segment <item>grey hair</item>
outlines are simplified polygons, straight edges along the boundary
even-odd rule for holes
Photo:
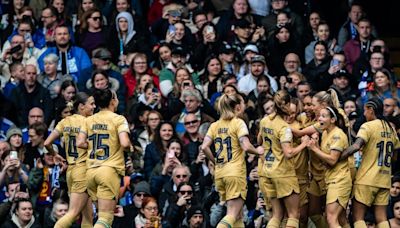
[[[52,53],[49,54],[44,57],[44,62],[46,62],[57,63],[59,59],[59,58],[56,54]]]
[[[191,96],[194,97],[200,102],[202,101],[202,97],[200,93],[197,89],[193,89],[195,90],[184,90],[182,94],[183,98],[184,101],[187,97]]]
[[[189,177],[190,179],[191,173],[189,167],[185,165],[178,165],[173,169],[172,174],[172,176],[175,176],[176,172],[176,170],[181,169],[185,169],[187,174]]]

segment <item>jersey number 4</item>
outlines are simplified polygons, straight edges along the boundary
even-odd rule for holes
[[[223,140],[223,139],[219,137],[217,138],[216,138],[214,142],[215,142],[216,152],[215,151],[216,157],[215,155],[216,163],[222,163],[224,162],[224,158],[222,157],[220,157],[222,152],[224,151],[224,145],[226,145],[227,159],[228,163],[232,158],[232,152],[231,137],[228,137]]]
[[[78,154],[76,146],[76,136],[69,136],[68,145],[68,149],[67,153],[69,157],[72,157],[76,159],[78,158]]]
[[[87,139],[93,143],[92,146],[93,149],[92,150],[90,153],[89,158],[91,159],[95,159],[95,157],[99,160],[104,160],[108,158],[109,156],[109,146],[105,144],[104,144],[103,140],[105,139],[109,139],[109,134],[94,134],[90,136]],[[102,150],[104,151],[104,154],[100,156],[97,155],[95,151]]]
[[[392,142],[388,142],[387,141],[386,146],[384,141],[380,141],[377,145],[376,147],[378,148],[378,166],[382,166],[391,167],[391,159],[393,152],[394,148],[394,144]]]

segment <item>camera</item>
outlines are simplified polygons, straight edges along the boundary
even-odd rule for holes
[[[291,77],[287,77],[286,79],[288,83],[293,83],[293,81]]]
[[[11,54],[13,54],[20,51],[21,49],[22,51],[22,47],[19,43],[19,45],[12,47],[9,52]]]

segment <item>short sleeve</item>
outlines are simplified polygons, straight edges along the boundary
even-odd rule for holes
[[[250,135],[249,134],[249,132],[247,126],[243,120],[241,119],[240,118],[237,124],[237,137],[240,138],[244,136]]]
[[[336,134],[332,136],[330,144],[330,150],[336,150],[341,152],[345,149],[347,141],[347,140],[343,135],[339,134]]]
[[[209,128],[207,132],[206,136],[213,140],[214,140],[215,136],[215,128],[216,130],[215,124],[217,123],[212,123]]]
[[[63,133],[65,118],[63,119],[58,123],[54,129],[56,131],[60,134],[61,134]]]
[[[287,126],[285,126],[281,128],[279,132],[279,137],[280,143],[291,143],[293,139],[293,135],[291,129]]]
[[[118,116],[116,119],[117,125],[116,123],[118,135],[119,134],[123,132],[125,132],[130,133],[129,126],[127,121],[125,117],[121,116]]]
[[[365,143],[366,142],[369,141],[370,135],[370,130],[367,124],[366,123],[362,125],[361,126],[358,132],[356,137],[359,138],[363,139]]]
[[[86,135],[87,135],[88,130],[87,123],[88,125],[88,120],[90,119],[86,118],[83,122],[82,126],[80,128],[80,133],[82,133]]]

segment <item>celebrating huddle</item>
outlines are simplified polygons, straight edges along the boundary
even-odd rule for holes
[[[305,97],[303,103],[307,104],[307,99],[311,100],[311,112],[296,116],[297,102],[284,90],[276,92],[273,98],[275,108],[260,121],[257,141],[260,146],[256,148],[249,142],[249,132],[244,121],[240,119],[244,109],[244,99],[240,94],[224,95],[219,99],[218,108],[221,118],[210,126],[201,148],[209,158],[215,162],[215,185],[222,200],[227,202],[227,214],[216,227],[244,227],[241,214],[246,195],[246,177],[245,152],[258,155],[259,188],[263,195],[265,202],[269,202],[272,209],[272,216],[269,220],[267,227],[307,227],[308,217],[318,227],[350,227],[349,221],[353,222],[355,228],[367,227],[364,218],[368,207],[373,206],[377,227],[390,227],[386,214],[386,207],[389,201],[392,157],[400,145],[396,132],[383,115],[383,103],[378,99],[370,99],[364,106],[364,115],[367,122],[362,124],[353,143],[349,129],[349,121],[337,104],[335,91],[324,91]],[[356,170],[355,157],[363,159]],[[213,143],[215,148],[215,154],[210,149]],[[352,216],[347,216],[350,207]]]

